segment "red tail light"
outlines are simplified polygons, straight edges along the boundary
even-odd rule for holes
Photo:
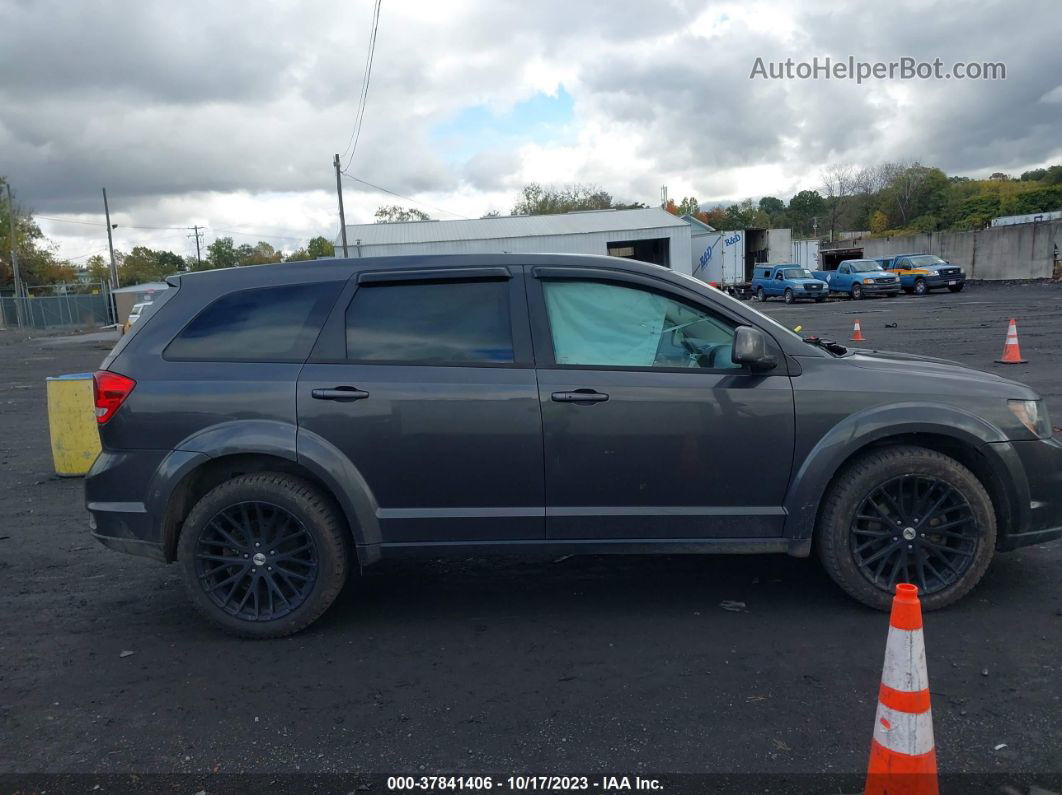
[[[134,380],[123,375],[104,370],[95,371],[93,378],[94,389],[95,411],[98,424],[104,424],[111,418],[131,393],[136,384]]]

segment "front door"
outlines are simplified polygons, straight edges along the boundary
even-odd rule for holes
[[[528,280],[545,442],[547,536],[556,539],[633,539],[756,538],[781,536],[784,517],[783,500],[789,480],[794,442],[793,394],[784,364],[765,376],[731,363],[731,350],[737,319],[697,294],[661,280],[627,276],[615,271],[565,268],[536,268]]]
[[[299,380],[297,396],[300,431],[316,434],[345,454],[360,473],[375,499],[383,543],[417,544],[470,541],[541,540],[544,536],[541,420],[521,273],[498,267],[362,273],[349,301],[340,300]]]

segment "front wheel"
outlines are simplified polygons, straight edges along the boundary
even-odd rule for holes
[[[842,472],[825,498],[815,533],[819,556],[829,575],[852,597],[876,609],[889,610],[897,582],[917,584],[924,609],[940,609],[962,598],[981,580],[993,556],[996,538],[996,522],[990,498],[977,476],[956,460],[930,449],[905,445],[873,450],[852,461]]]
[[[251,473],[228,480],[210,491],[194,506],[183,526],[177,550],[186,586],[194,606],[210,621],[231,634],[249,638],[276,638],[296,633],[314,622],[333,602],[345,582],[349,564],[349,540],[335,505],[321,491],[303,479],[279,473]]]
[[[785,304],[791,304],[795,302],[795,297],[792,288],[786,288],[783,296]]]
[[[914,287],[914,293],[920,296],[924,295],[928,293],[929,289],[928,285],[925,279],[920,278],[916,280]]]
[[[962,291],[964,287],[964,284],[959,284],[955,285],[949,285],[948,290],[953,293],[958,293]]]
[[[857,284],[853,284],[851,288],[851,298],[854,300],[861,300],[863,297],[863,293],[861,285]]]
[[[766,294],[763,288],[757,288],[756,297],[759,302],[766,302],[767,298]]]

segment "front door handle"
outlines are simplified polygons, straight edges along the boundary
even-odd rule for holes
[[[603,402],[609,400],[609,395],[590,389],[580,389],[578,390],[552,393],[551,398],[554,402],[589,403]]]
[[[311,394],[314,399],[325,400],[350,401],[364,399],[369,397],[369,393],[351,386],[340,386],[333,388],[321,388],[313,389]]]

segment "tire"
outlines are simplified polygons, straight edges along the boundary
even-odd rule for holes
[[[786,288],[783,296],[785,304],[791,304],[795,302],[795,297],[792,288]]]
[[[916,280],[913,290],[914,294],[921,296],[928,294],[929,288],[926,279],[920,278]]]
[[[957,285],[952,285],[948,286],[948,290],[953,293],[957,293],[961,292],[964,288],[964,284],[961,283]]]
[[[178,541],[178,553],[188,594],[194,606],[207,620],[229,633],[243,638],[277,638],[297,633],[318,619],[337,597],[347,577],[351,556],[348,532],[332,500],[307,481],[290,475],[264,472],[243,475],[224,482],[202,497],[190,511]]]
[[[914,293],[914,289],[909,287],[903,287],[902,289],[905,294],[910,295]]]
[[[767,298],[766,294],[763,288],[759,287],[756,292],[756,297],[759,302],[766,302]]]
[[[853,284],[850,289],[850,295],[853,300],[861,300],[863,297],[863,291],[861,285],[857,284]]]
[[[876,609],[890,610],[895,583],[908,579],[918,585],[923,609],[934,610],[952,604],[967,594],[982,578],[994,555],[997,528],[991,501],[981,482],[968,468],[946,455],[921,447],[902,445],[872,450],[852,461],[839,474],[825,497],[816,528],[816,541],[819,557],[831,578],[853,598]],[[902,523],[896,525],[877,509],[867,507],[869,496],[882,493],[878,489],[893,489],[900,483],[900,507],[920,511],[941,494],[950,494],[944,504],[952,506],[924,518],[892,511],[898,503],[879,500],[887,513],[902,516]],[[931,568],[923,564],[921,583],[915,561],[921,554],[936,562]],[[932,556],[939,555],[942,544],[952,555],[947,567]],[[936,481],[938,490],[923,490],[922,501],[919,505],[918,484]],[[882,565],[888,570],[875,580],[873,570]],[[931,523],[923,527],[913,521],[916,517]],[[949,526],[934,534],[934,523]],[[946,531],[964,537],[955,539],[940,534]],[[933,575],[930,568],[944,573],[940,578]],[[863,520],[869,510],[875,521]]]

